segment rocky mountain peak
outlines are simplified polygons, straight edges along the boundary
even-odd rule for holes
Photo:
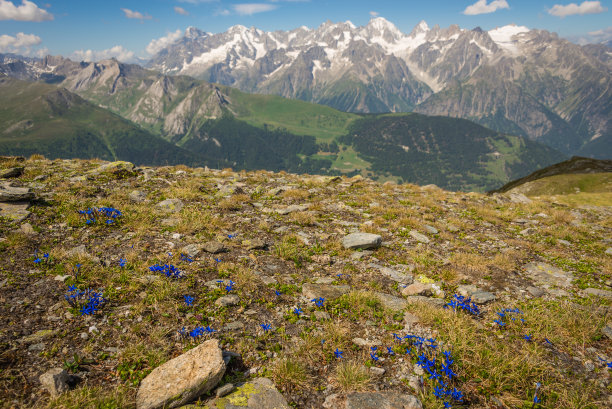
[[[206,36],[205,32],[195,27],[191,26],[185,30],[184,38],[185,37],[186,38],[193,39],[204,36]]]
[[[421,20],[413,29],[409,35],[409,36],[414,37],[419,34],[428,32],[430,29],[428,25],[425,20]]]

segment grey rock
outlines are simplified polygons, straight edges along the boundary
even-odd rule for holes
[[[408,305],[407,301],[403,298],[398,297],[383,293],[375,293],[379,300],[380,300],[384,307],[393,310],[402,310]]]
[[[130,173],[134,171],[134,166],[131,162],[123,161],[116,161],[104,164],[93,170],[89,173],[96,174],[107,172],[115,174],[126,173]]]
[[[422,243],[426,244],[430,243],[430,239],[426,236],[420,233],[415,230],[411,230],[409,233],[410,236],[419,242]]]
[[[34,229],[30,223],[25,223],[20,226],[20,231],[25,234],[29,236],[36,235],[37,233]]]
[[[342,243],[344,248],[349,249],[368,249],[377,248],[382,245],[382,237],[379,235],[368,233],[357,232],[359,233],[353,233],[345,236]]]
[[[58,330],[55,330],[48,329],[44,330],[40,330],[36,332],[35,333],[24,337],[20,339],[20,342],[25,343],[38,343],[43,340],[53,336],[57,334]]]
[[[310,283],[305,283],[302,287],[302,293],[306,298],[310,299],[319,298],[323,298],[326,300],[332,300],[336,299],[350,291],[350,286],[346,285],[333,285]]]
[[[241,321],[234,321],[227,324],[223,327],[224,330],[231,331],[236,331],[243,330],[245,326],[244,325]]]
[[[0,171],[0,179],[16,178],[20,176],[24,173],[24,167],[12,167],[14,168],[2,169]]]
[[[247,249],[248,250],[264,250],[268,247],[266,242],[264,240],[255,238],[257,239],[244,240],[242,243]]]
[[[413,278],[412,274],[403,273],[387,267],[382,266],[377,264],[371,263],[368,267],[377,269],[384,275],[388,277],[392,280],[399,283],[404,284],[409,284],[413,282]]]
[[[612,322],[608,322],[605,327],[602,328],[602,333],[610,339],[612,339]]]
[[[225,397],[216,399],[209,404],[211,409],[289,409],[291,408],[281,393],[277,390],[272,381],[266,378],[255,378],[252,381],[239,385],[235,391]]]
[[[34,193],[29,188],[15,187],[11,186],[8,182],[0,185],[0,202],[20,202],[33,200],[35,197]]]
[[[203,244],[203,250],[209,253],[216,254],[221,253],[229,251],[228,250],[223,244],[217,241],[210,241]]]
[[[356,345],[364,347],[380,346],[383,343],[379,340],[367,340],[362,338],[356,337],[352,339],[352,342]]]
[[[202,246],[198,244],[191,244],[186,246],[181,249],[181,252],[191,258],[193,258],[197,256],[200,252],[202,248]]]
[[[420,322],[420,318],[417,316],[413,314],[408,312],[404,312],[404,316],[403,318],[405,327],[409,327],[414,325]]]
[[[478,291],[474,293],[473,293],[471,297],[473,302],[480,305],[483,304],[496,300],[496,296],[493,293],[485,291]]]
[[[44,350],[45,348],[45,344],[43,343],[35,343],[37,344],[32,344],[28,347],[28,351],[35,352],[39,352]]]
[[[307,210],[309,206],[307,205],[291,205],[287,207],[282,209],[277,209],[276,212],[281,215],[286,215],[293,212],[303,211]]]
[[[344,406],[338,406],[338,409],[342,408],[347,409],[422,409],[423,407],[420,401],[415,396],[393,392],[362,392],[360,393],[349,393],[346,397]]]
[[[369,370],[372,375],[377,376],[383,376],[385,372],[385,370],[384,368],[376,367],[370,367]]]
[[[137,203],[141,203],[145,201],[147,197],[146,193],[143,192],[139,190],[133,190],[129,195],[128,197],[130,201]]]
[[[440,232],[435,227],[428,225],[424,225],[424,227],[429,233],[433,234],[437,234]]]
[[[419,295],[429,297],[433,296],[433,289],[431,283],[422,283],[419,282],[411,284],[402,290],[402,295],[406,296],[410,296]]]
[[[39,379],[43,387],[50,393],[53,398],[63,393],[68,391],[70,389],[68,383],[70,381],[70,377],[64,369],[60,368],[54,368],[49,370],[40,376]]]
[[[610,247],[606,249],[605,254],[610,255],[612,256],[612,247]]]
[[[571,273],[562,270],[546,263],[540,262],[532,262],[524,266],[527,274],[538,284],[547,289],[552,286],[565,287],[565,288],[570,287],[574,277]]]
[[[547,293],[545,291],[540,288],[532,286],[530,286],[526,288],[526,289],[532,296],[538,298],[543,296]]]
[[[234,385],[232,383],[228,383],[216,389],[215,394],[217,398],[223,397],[234,391],[236,389]]]
[[[509,200],[513,203],[522,204],[528,204],[532,202],[533,201],[523,194],[514,192],[512,192],[508,194],[508,196]]]
[[[181,199],[167,199],[157,204],[156,207],[166,212],[171,213],[176,213],[180,211],[183,207],[184,205]]]
[[[408,303],[412,303],[417,302],[426,303],[433,306],[439,307],[443,307],[445,304],[444,300],[439,298],[435,298],[420,296],[408,296],[410,297],[406,297],[405,301]]]
[[[329,314],[327,312],[318,310],[315,310],[314,313],[315,318],[318,320],[328,320],[331,318]]]
[[[224,307],[237,305],[240,303],[240,299],[238,295],[232,294],[218,298],[215,302],[216,305]]]
[[[20,202],[4,203],[0,202],[0,216],[8,219],[16,223],[19,223],[26,219],[31,213],[27,210],[30,206],[30,202]]]
[[[605,290],[594,288],[588,288],[583,291],[583,292],[588,295],[592,295],[610,300],[612,300],[612,291]]]
[[[446,227],[446,229],[450,232],[454,233],[459,231],[461,229],[457,226],[452,224],[448,224]]]
[[[211,339],[154,369],[148,376],[143,379],[137,393],[136,402],[137,409],[157,409],[166,408],[170,409],[182,406],[214,388],[222,378],[226,368],[217,339]]]

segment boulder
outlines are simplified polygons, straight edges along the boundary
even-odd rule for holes
[[[209,253],[216,254],[226,252],[229,250],[221,243],[216,241],[210,241],[203,244],[203,250]]]
[[[5,184],[0,185],[0,202],[21,202],[33,200],[35,197],[34,193],[29,188],[17,187],[12,186],[8,183],[3,183]]]
[[[333,285],[310,283],[305,283],[302,287],[302,293],[306,298],[310,299],[319,298],[323,298],[326,300],[332,300],[336,299],[350,291],[350,286],[346,285]]]
[[[283,396],[276,388],[271,380],[266,378],[255,378],[254,380],[242,384],[237,387],[236,391],[226,396],[209,403],[211,409],[289,409],[291,408]]]
[[[328,409],[423,409],[421,402],[415,396],[411,395],[394,392],[358,392],[350,393],[345,396],[334,394],[328,396],[323,404],[323,408]]]
[[[222,351],[219,347],[217,339],[211,339],[156,368],[142,381],[137,394],[136,403],[137,409],[159,409],[163,408],[170,409],[179,407],[186,404],[212,389],[218,384],[225,372],[226,367],[222,355]]]
[[[69,390],[69,385],[70,377],[66,371],[61,368],[54,368],[49,370],[40,376],[39,379],[43,387],[50,393],[53,398]]]
[[[14,168],[2,169],[0,171],[0,179],[16,178],[20,176],[24,173],[24,167],[12,167]]]
[[[342,243],[344,248],[349,249],[366,249],[377,248],[382,245],[382,237],[379,235],[368,233],[357,232],[359,233],[353,233],[345,236]]]

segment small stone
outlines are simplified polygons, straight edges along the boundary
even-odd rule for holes
[[[408,286],[402,290],[402,295],[407,296],[420,295],[429,297],[433,296],[432,285],[428,283],[423,283],[417,282]]]
[[[134,166],[131,162],[123,161],[115,161],[113,162],[107,163],[100,166],[96,169],[93,170],[89,173],[96,174],[106,172],[116,174],[123,174],[132,173],[134,170]]]
[[[346,398],[344,409],[381,409],[385,408],[404,409],[422,409],[423,407],[420,401],[415,396],[393,392],[363,392],[359,393],[349,393]]]
[[[45,344],[43,343],[35,343],[37,344],[33,344],[28,347],[28,351],[35,352],[39,352],[44,350],[45,348]]]
[[[200,253],[202,246],[197,244],[191,244],[186,246],[181,249],[181,252],[191,258],[195,257]]]
[[[602,328],[602,333],[610,339],[612,339],[612,322],[608,322],[605,327]]]
[[[161,220],[160,224],[165,227],[173,227],[177,225],[180,221],[179,219],[175,218],[166,218]]]
[[[376,367],[370,367],[369,370],[372,375],[376,376],[380,376],[384,375],[385,371],[385,369],[384,368]]]
[[[141,383],[136,398],[136,409],[157,409],[166,408],[170,409],[180,407],[214,388],[222,378],[226,368],[217,339],[211,339],[154,369]]]
[[[420,233],[415,230],[411,230],[409,233],[410,236],[416,240],[421,243],[426,244],[430,243],[430,239],[426,236]]]
[[[145,201],[147,197],[146,193],[143,192],[139,190],[133,190],[129,195],[128,197],[131,202],[140,203],[141,203]]]
[[[545,291],[540,288],[532,286],[530,286],[525,289],[534,297],[537,298],[544,296],[546,293]]]
[[[285,208],[276,210],[277,213],[281,215],[286,215],[290,213],[296,212],[303,211],[307,210],[309,206],[307,205],[292,205]]]
[[[349,249],[366,249],[377,248],[382,245],[382,237],[379,235],[368,233],[363,233],[359,232],[357,233],[353,233],[345,236],[342,243],[344,248]]]
[[[235,390],[235,386],[231,383],[228,383],[216,389],[215,394],[218,399],[227,395]]]
[[[606,249],[605,254],[610,255],[612,256],[612,247],[610,247]]]
[[[205,251],[209,253],[216,254],[221,253],[229,251],[228,250],[223,244],[217,241],[208,241],[210,242],[206,242],[203,246],[204,251]]]
[[[225,330],[230,331],[234,331],[243,330],[245,326],[244,325],[241,321],[234,321],[227,324],[222,328]]]
[[[57,330],[46,329],[44,330],[40,330],[36,332],[35,333],[24,337],[20,339],[20,342],[25,343],[36,343],[53,336],[57,333]]]
[[[404,273],[395,270],[387,267],[381,266],[377,264],[371,263],[368,267],[377,269],[384,275],[388,277],[392,280],[402,284],[410,284],[414,281],[412,274]]]
[[[30,206],[30,202],[20,202],[4,203],[0,202],[0,217],[6,218],[12,221],[12,222],[19,223],[26,219],[31,213],[27,210]]]
[[[157,204],[156,207],[157,207],[162,210],[169,213],[176,213],[180,211],[183,207],[184,205],[181,199],[167,199]]]
[[[36,235],[37,233],[34,229],[30,223],[25,223],[20,226],[20,231],[26,235],[31,236]]]
[[[437,234],[440,232],[435,227],[428,225],[424,225],[424,227],[429,233],[433,234]]]
[[[532,202],[533,201],[523,194],[513,192],[508,194],[508,196],[509,200],[513,203],[522,204],[528,204]]]
[[[54,278],[55,281],[64,282],[69,278],[72,277],[69,275],[56,275]]]
[[[450,232],[455,233],[459,231],[461,229],[457,226],[452,224],[448,224],[446,227],[446,229]]]
[[[398,297],[383,293],[375,293],[375,294],[381,302],[385,308],[392,310],[403,310],[408,304],[406,299]]]
[[[244,240],[242,243],[243,247],[244,246],[249,250],[264,250],[268,247],[266,242],[264,240],[260,239],[251,239],[249,240]]]
[[[234,294],[233,294],[221,297],[215,301],[215,305],[225,307],[237,305],[239,304],[240,300],[239,296]]]
[[[80,338],[84,340],[88,340],[89,339],[89,335],[86,333],[84,332],[80,334]]]
[[[211,409],[289,409],[291,408],[281,393],[277,390],[272,381],[266,378],[255,378],[252,381],[239,385],[234,392],[224,397],[216,399],[210,406]]]
[[[549,264],[541,262],[532,262],[524,266],[527,274],[531,276],[533,280],[543,287],[548,288],[552,286],[565,287],[570,287],[574,279],[573,275]]]
[[[593,288],[588,288],[583,291],[583,292],[588,295],[592,295],[610,300],[612,300],[612,291],[605,290]]]
[[[493,301],[497,298],[496,297],[493,293],[485,291],[478,291],[473,293],[471,297],[473,302],[480,305],[483,304]]]
[[[40,376],[39,379],[43,387],[50,393],[53,398],[69,390],[69,386],[68,384],[70,377],[64,369],[60,368],[54,368],[49,370]]]
[[[405,326],[411,326],[416,324],[420,322],[420,318],[417,316],[413,314],[408,312],[404,312],[404,322]]]
[[[357,337],[352,339],[352,342],[356,345],[364,347],[380,346],[383,343],[379,340],[367,340]]]

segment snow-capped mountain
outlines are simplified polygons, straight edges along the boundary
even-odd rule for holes
[[[234,26],[224,33],[212,34],[190,27],[183,37],[153,56],[147,66],[169,75],[186,75],[235,87],[247,92],[268,93],[330,105],[341,110],[362,112],[411,111],[468,118],[498,130],[521,134],[547,143],[565,152],[573,152],[590,139],[611,136],[610,107],[612,99],[612,70],[609,51],[572,44],[551,33],[512,24],[485,32],[479,28],[468,30],[455,25],[446,28],[430,27],[423,20],[407,35],[386,19],[377,16],[360,28],[349,22],[333,23],[328,21],[315,29],[301,27],[291,31],[265,32],[256,28]]]

